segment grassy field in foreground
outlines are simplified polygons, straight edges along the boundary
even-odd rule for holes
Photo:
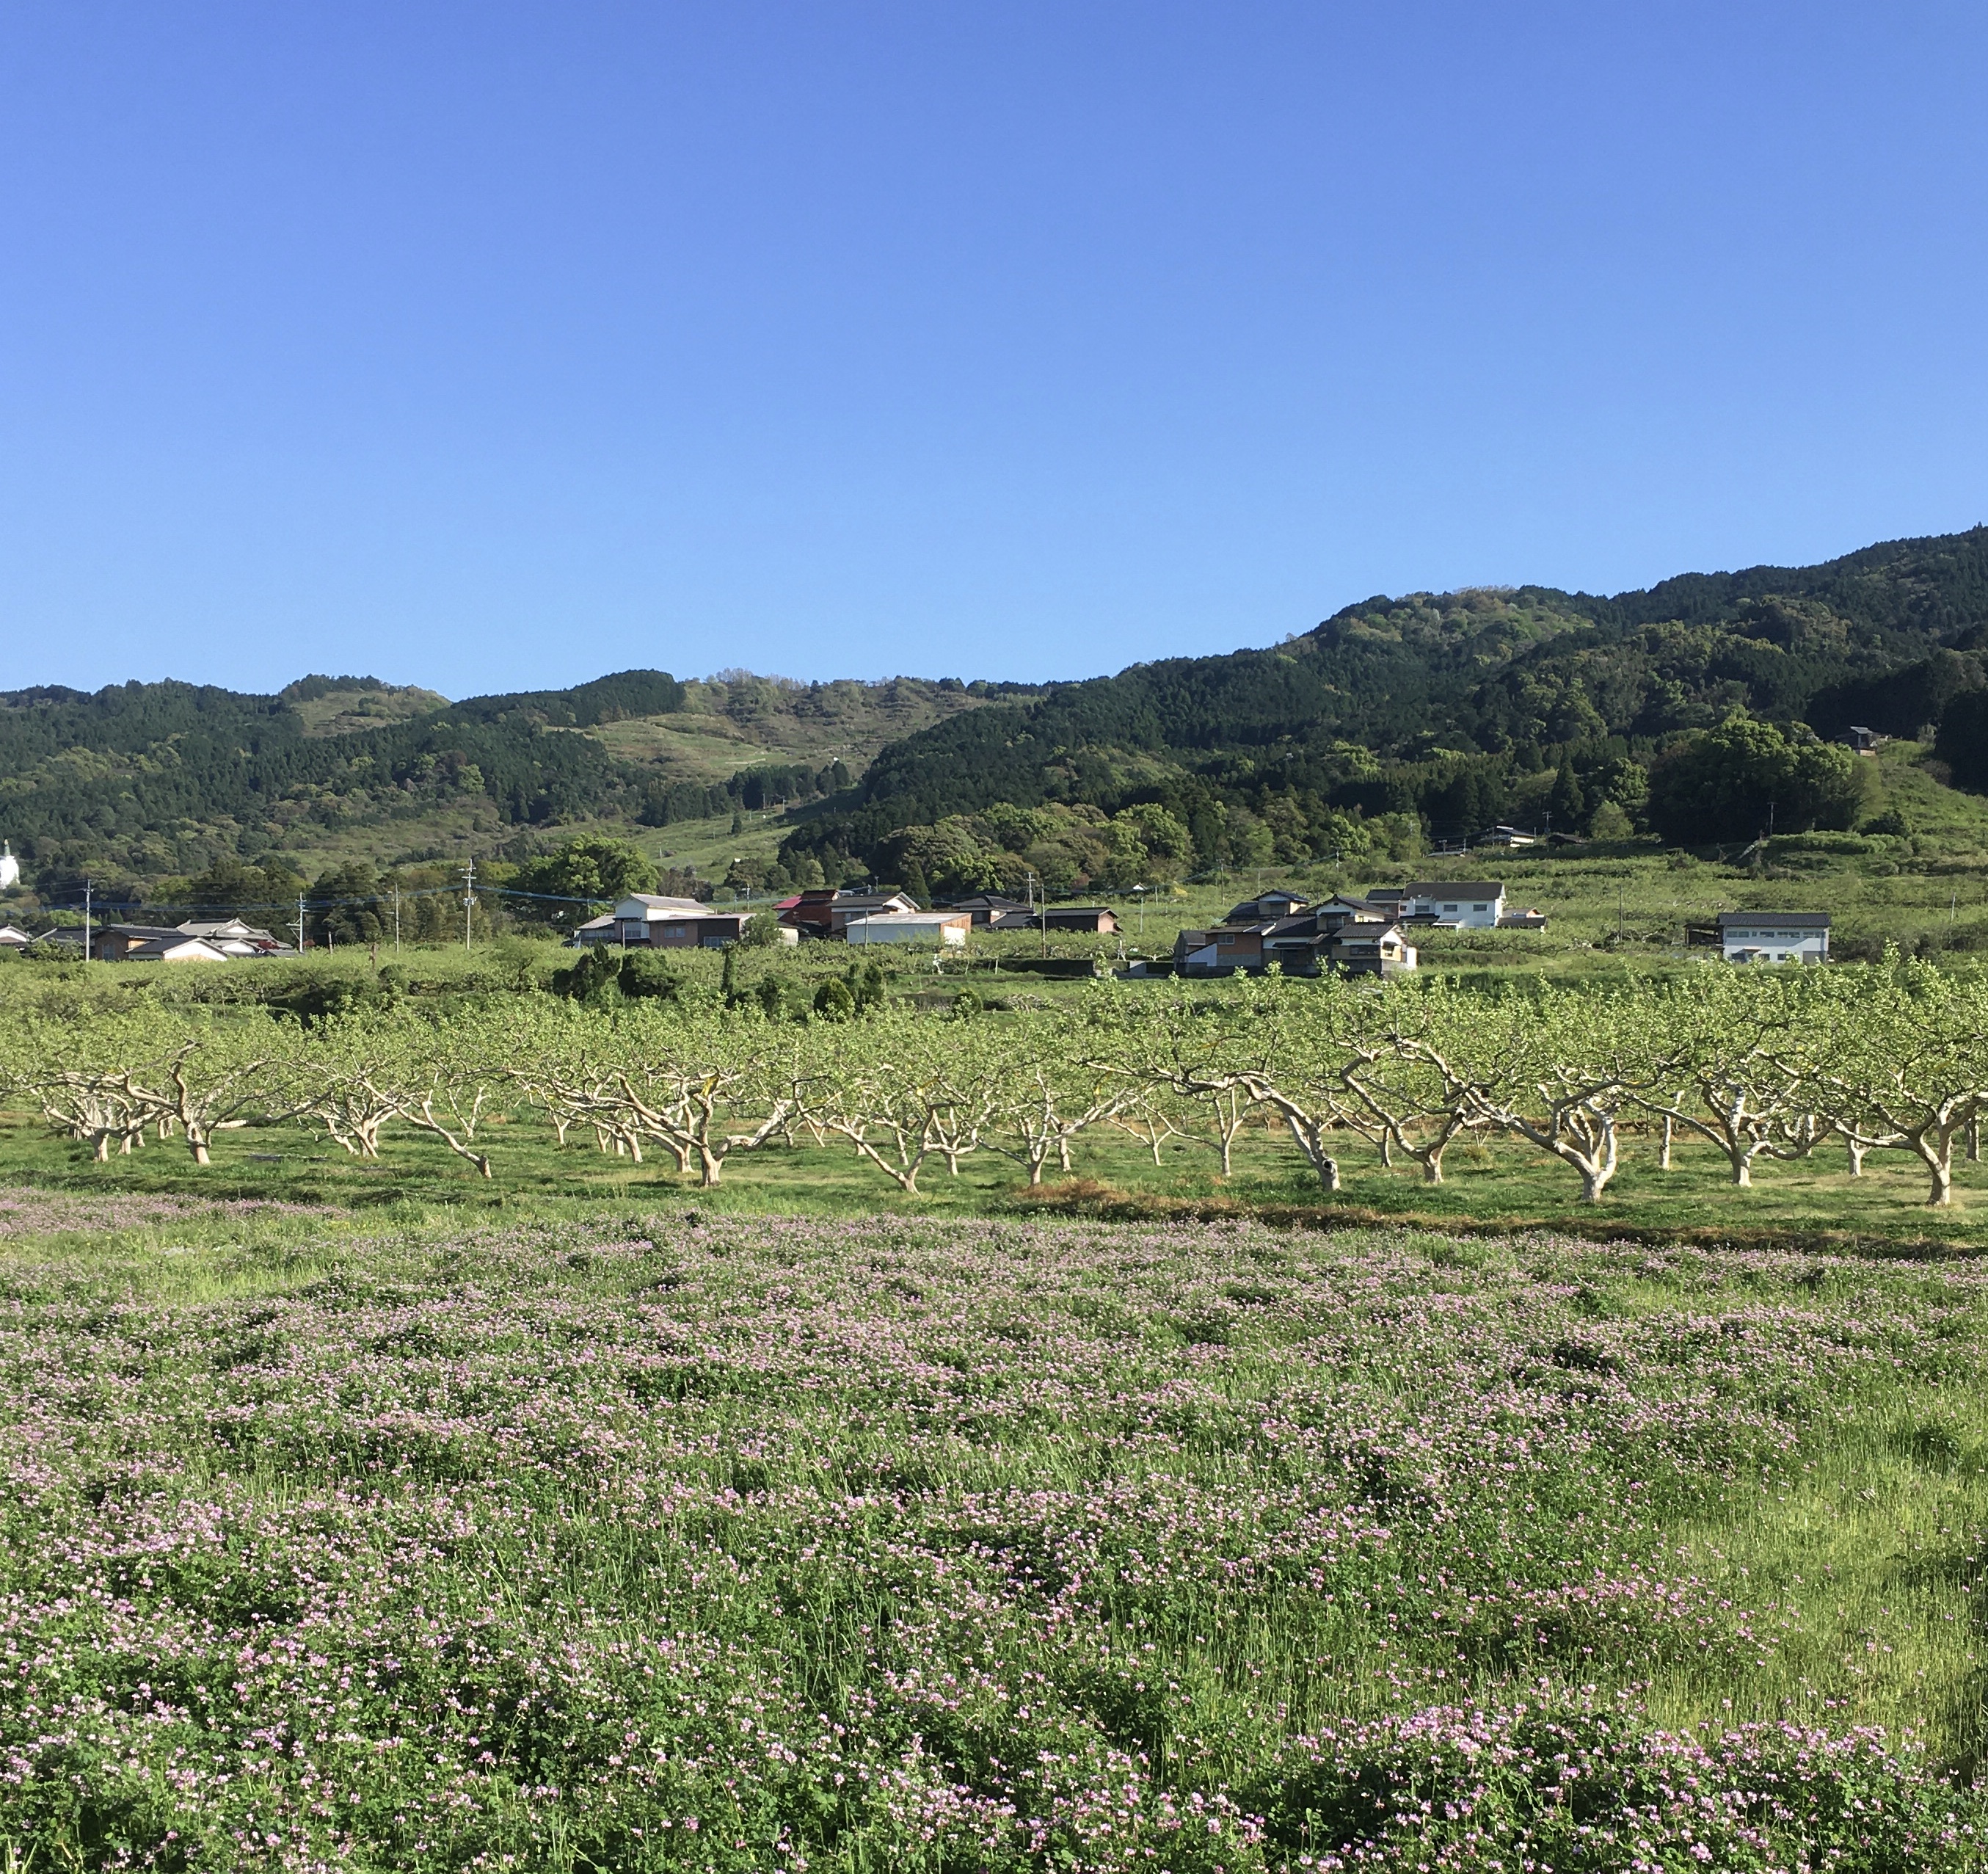
[[[1480,1229],[1536,1227],[1751,1240],[1836,1238],[1988,1246],[1988,1166],[1956,1159],[1953,1205],[1939,1211],[1925,1206],[1926,1177],[1908,1152],[1872,1151],[1856,1179],[1834,1146],[1792,1163],[1757,1163],[1752,1189],[1733,1189],[1723,1156],[1705,1144],[1680,1138],[1670,1171],[1658,1170],[1657,1138],[1636,1130],[1625,1136],[1622,1167],[1601,1204],[1582,1204],[1576,1174],[1536,1151],[1502,1139],[1452,1147],[1442,1186],[1424,1185],[1414,1166],[1384,1169],[1372,1145],[1349,1134],[1342,1144],[1343,1190],[1329,1199],[1286,1137],[1258,1121],[1238,1140],[1228,1179],[1205,1140],[1167,1142],[1157,1165],[1146,1142],[1107,1127],[1080,1135],[1071,1155],[1073,1175],[1131,1203],[1190,1201],[1209,1208],[1297,1207]],[[729,1159],[718,1188],[705,1190],[654,1152],[641,1164],[597,1150],[591,1134],[576,1131],[563,1150],[536,1110],[522,1106],[487,1123],[477,1139],[493,1163],[489,1182],[426,1135],[390,1128],[378,1161],[355,1159],[322,1137],[292,1126],[254,1128],[218,1135],[212,1166],[198,1168],[178,1144],[156,1145],[100,1165],[26,1113],[0,1111],[0,1180],[90,1192],[150,1192],[336,1205],[361,1209],[406,1203],[477,1208],[497,1205],[576,1214],[599,1203],[682,1201],[723,1213],[1000,1215],[1026,1196],[1022,1168],[989,1149],[967,1156],[956,1179],[934,1157],[908,1196],[843,1145],[798,1142]]]
[[[1988,1431],[1983,1270],[1770,1251],[1612,1250],[1550,1236],[1466,1242],[1413,1230],[1276,1233],[1255,1224],[1137,1227],[1009,1220],[748,1217],[595,1204],[587,1220],[365,1215],[15,1190],[0,1206],[6,1543],[0,1550],[0,1828],[15,1868],[1096,1870],[1848,1869],[1978,1868]]]

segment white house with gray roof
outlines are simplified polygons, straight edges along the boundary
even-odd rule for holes
[[[1439,925],[1462,928],[1496,929],[1505,911],[1505,888],[1498,881],[1418,881],[1397,888],[1374,888],[1364,895],[1368,901],[1388,915],[1410,918],[1432,919]]]
[[[1718,920],[1723,959],[1731,964],[1758,962],[1820,964],[1827,960],[1831,918],[1827,913],[1763,910],[1721,913]]]

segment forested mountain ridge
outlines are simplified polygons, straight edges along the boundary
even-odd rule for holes
[[[560,824],[593,820],[654,827],[846,788],[883,740],[984,701],[991,686],[900,678],[882,684],[799,684],[732,671],[725,680],[684,682],[664,672],[633,670],[566,689],[483,696],[456,701],[367,678],[309,676],[271,695],[175,682],[115,685],[93,694],[53,685],[0,692],[0,828],[42,888],[61,892],[87,872],[131,884],[201,871],[218,860],[324,850],[358,827],[387,830],[390,847],[528,850]]]
[[[1361,844],[1359,822],[1414,814],[1437,835],[1469,835],[1549,787],[1564,765],[1584,814],[1603,797],[1635,813],[1647,768],[1691,732],[1711,729],[1736,710],[1831,738],[1855,722],[1900,736],[1975,719],[1988,677],[1988,527],[1961,534],[1882,543],[1817,567],[1686,575],[1611,597],[1532,586],[1374,598],[1348,606],[1310,631],[1270,648],[1145,664],[937,726],[883,751],[843,810],[796,830],[786,857],[895,869],[935,846],[918,830],[945,827],[945,851],[985,839],[963,824],[999,805],[1107,819],[1140,804],[1162,808],[1192,834],[1195,860],[1231,863],[1266,844],[1249,821],[1303,820],[1303,834],[1270,834],[1267,847],[1287,860]],[[1960,779],[1988,780],[1971,729],[1943,746]]]
[[[1031,869],[1055,888],[1106,888],[1207,867],[1412,851],[1423,837],[1471,835],[1506,817],[1623,833],[1634,825],[1746,837],[1770,803],[1783,826],[1850,824],[1880,810],[1837,759],[1811,751],[1854,722],[1905,738],[1929,732],[1956,781],[1988,789],[1988,527],[1957,535],[1884,543],[1817,567],[1685,575],[1612,597],[1533,586],[1369,598],[1271,648],[1135,665],[1115,675],[1036,688],[956,680],[800,684],[733,671],[701,682],[637,669],[564,689],[446,699],[363,678],[307,677],[272,696],[174,682],[0,692],[0,827],[44,890],[107,874],[134,881],[192,874],[220,861],[337,852],[365,827],[373,852],[526,858],[580,823],[626,830],[788,807],[778,881],[872,872],[950,886],[1013,883]],[[1711,769],[1682,763],[1696,743],[1714,747]],[[1745,736],[1720,727],[1738,711],[1754,725]]]

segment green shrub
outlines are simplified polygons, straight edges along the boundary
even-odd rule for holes
[[[678,1000],[684,980],[671,958],[653,950],[638,949],[628,951],[619,969],[619,987],[624,997]]]
[[[619,995],[625,954],[614,946],[602,945],[588,949],[571,966],[555,972],[551,985],[555,993],[582,1002],[596,1002],[605,996]]]

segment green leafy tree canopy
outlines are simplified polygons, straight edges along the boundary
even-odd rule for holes
[[[513,882],[516,889],[547,898],[609,901],[654,888],[657,867],[631,843],[603,835],[583,834],[570,840],[553,853],[528,861],[519,867]]]
[[[1681,844],[1752,837],[1773,830],[1784,832],[1849,829],[1855,824],[1865,803],[1870,778],[1855,756],[1844,748],[1787,734],[1775,726],[1736,712],[1716,727],[1692,736],[1652,772],[1647,817],[1662,837]]]

